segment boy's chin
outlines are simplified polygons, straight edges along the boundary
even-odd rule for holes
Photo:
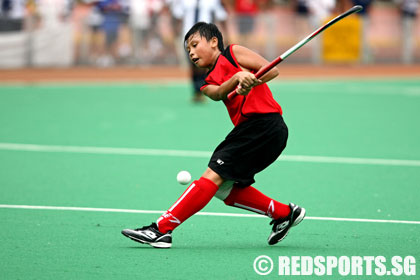
[[[207,66],[208,65],[203,65],[202,61],[200,60],[202,59],[197,60],[199,61],[193,62],[196,67],[201,68],[206,68]]]

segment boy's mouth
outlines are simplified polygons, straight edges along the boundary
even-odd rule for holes
[[[194,58],[192,59],[193,63],[195,63],[196,64],[199,59],[200,58]]]

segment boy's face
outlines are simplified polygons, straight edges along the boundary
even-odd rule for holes
[[[187,41],[186,49],[189,55],[190,60],[197,66],[201,68],[211,68],[215,62],[215,57],[216,59],[219,52],[220,52],[217,45],[218,41],[216,37],[214,37],[208,41],[205,37],[203,37],[197,32],[190,36]]]

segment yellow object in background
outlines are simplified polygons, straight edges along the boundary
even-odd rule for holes
[[[322,45],[322,56],[324,61],[337,63],[346,62],[359,62],[361,55],[361,35],[362,21],[359,16],[352,16],[332,26],[323,34]]]

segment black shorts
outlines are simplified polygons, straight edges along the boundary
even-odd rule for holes
[[[235,181],[236,185],[246,187],[255,182],[254,177],[255,175],[266,168],[277,159],[286,146],[288,135],[288,129],[281,115],[276,112],[271,114],[262,114],[254,115],[247,120],[237,126],[229,133],[225,139],[215,150],[210,160],[208,167],[210,168],[225,180],[230,180]]]

